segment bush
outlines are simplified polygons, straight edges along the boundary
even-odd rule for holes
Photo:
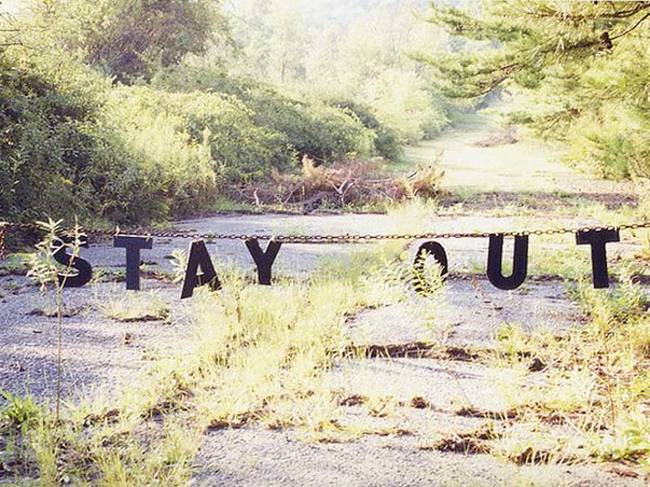
[[[165,155],[167,149],[166,144],[172,144],[177,152],[185,150],[190,152],[181,155],[181,167],[184,160],[188,164],[187,171],[206,174],[208,165],[216,181],[229,182],[262,178],[272,168],[289,171],[295,163],[295,156],[283,134],[255,125],[252,112],[234,96],[200,92],[186,93],[171,93],[144,87],[116,88],[111,95],[110,110],[125,136],[129,140],[131,149],[148,157],[152,165],[163,171],[176,171],[180,169],[171,167],[177,163],[175,159]],[[152,133],[159,144],[153,143],[141,134]]]
[[[372,112],[370,107],[361,104],[350,100],[333,100],[329,103],[335,107],[347,110],[355,114],[365,127],[373,131],[376,135],[375,142],[375,147],[378,154],[390,160],[399,160],[403,155],[403,150],[398,132],[391,128],[382,124]]]
[[[65,53],[31,55],[20,47],[1,54],[0,121],[3,128],[0,138],[0,183],[4,189],[0,195],[0,215],[5,219],[31,221],[47,216],[69,219],[74,213],[83,221],[97,219],[125,223],[137,223],[164,219],[208,209],[234,185],[268,178],[271,172],[296,172],[302,156],[308,156],[320,163],[343,162],[376,153],[375,141],[379,141],[384,154],[395,153],[397,147],[390,132],[359,107],[335,106],[318,101],[297,101],[256,82],[227,76],[219,66],[204,70],[167,69],[154,80],[154,86],[113,86],[110,81]]]
[[[101,106],[87,82],[85,91],[71,84],[63,85],[56,81],[46,81],[46,76],[36,70],[30,70],[28,64],[4,56],[0,61],[0,124],[3,128],[0,138],[0,180],[3,190],[0,194],[0,215],[11,219],[30,220],[43,217],[47,214],[62,216],[74,213],[84,217],[95,215],[119,219],[110,202],[124,201],[125,196],[135,193],[141,182],[131,169],[123,146],[101,122]],[[136,215],[141,209],[128,208],[125,214]],[[86,76],[84,72],[77,72],[80,77]],[[114,175],[121,175],[118,181]]]
[[[0,138],[0,216],[12,220],[31,221],[49,216],[68,219],[74,213],[83,221],[98,219],[122,223],[145,222],[209,207],[216,198],[217,175],[214,169],[210,150],[194,140],[188,130],[177,130],[170,118],[161,115],[147,119],[125,89],[112,90],[101,76],[82,66],[63,58],[64,69],[53,71],[49,58],[28,59],[19,52],[10,52],[2,56],[0,78],[0,122],[3,128]],[[152,96],[152,104],[166,101]]]
[[[382,71],[378,76],[364,86],[362,97],[369,105],[373,107],[378,118],[385,126],[390,127],[398,134],[401,143],[416,143],[424,138],[431,138],[440,132],[443,128],[449,124],[449,120],[441,103],[434,98],[426,83],[417,73],[405,72],[395,68]]]
[[[375,142],[377,138],[377,134],[373,127],[365,125],[356,112],[345,107],[336,107],[318,100],[300,101],[281,94],[272,88],[249,79],[229,76],[221,65],[211,65],[195,58],[187,61],[183,65],[172,67],[161,72],[153,81],[154,86],[172,91],[192,92],[196,90],[203,90],[218,94],[229,94],[239,99],[251,111],[254,123],[260,127],[279,133],[288,141],[298,157],[306,155],[319,161],[328,163],[343,159],[349,155],[367,156],[376,152]]]
[[[605,120],[601,120],[597,117],[585,117],[577,121],[574,129],[569,132],[568,141],[570,145],[570,149],[566,157],[568,161],[576,165],[589,168],[602,177],[613,179],[622,179],[636,176],[650,178],[650,152],[647,133],[650,128],[641,116],[632,112],[628,112],[620,108],[611,107]]]

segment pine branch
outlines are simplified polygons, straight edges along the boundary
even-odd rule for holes
[[[610,37],[611,41],[622,37],[628,34],[634,30],[643,22],[649,18],[650,18],[650,13],[647,13],[642,17],[631,27],[627,30],[623,32],[622,33],[612,37]]]

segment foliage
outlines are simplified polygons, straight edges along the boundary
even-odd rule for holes
[[[68,78],[78,77],[76,81],[56,79],[50,80],[43,65],[36,68],[22,57],[16,58],[5,55],[0,58],[0,107],[0,116],[3,129],[0,139],[0,183],[4,189],[0,195],[0,212],[7,217],[28,220],[43,217],[48,211],[59,216],[71,211],[87,217],[88,213],[119,219],[117,212],[125,218],[140,211],[127,196],[135,192],[139,184],[138,176],[129,165],[126,150],[115,135],[101,120],[101,107],[97,95],[102,81],[74,65],[64,64]]]
[[[113,90],[109,107],[115,119],[121,126],[133,149],[147,152],[152,163],[160,166],[160,172],[172,177],[172,167],[177,164],[173,154],[165,155],[166,144],[165,135],[170,135],[178,141],[178,151],[187,162],[185,180],[201,175],[209,179],[209,169],[213,171],[215,176],[233,181],[261,177],[269,168],[289,169],[293,162],[293,155],[282,135],[254,123],[253,115],[242,102],[233,96],[200,92],[186,93],[169,93],[145,87],[133,87]],[[151,136],[156,136],[159,146],[152,144]],[[176,170],[183,170],[182,166],[177,166]]]
[[[30,221],[51,214],[58,218],[74,213],[84,220],[98,219],[122,222],[134,222],[168,218],[211,208],[232,184],[262,179],[272,170],[290,171],[297,167],[300,152],[328,162],[346,158],[348,154],[366,156],[374,152],[375,132],[363,125],[354,113],[316,101],[298,101],[251,80],[229,77],[218,67],[213,71],[203,68],[183,73],[183,67],[161,71],[154,84],[160,89],[144,86],[112,87],[100,75],[79,64],[68,51],[58,51],[54,57],[45,52],[34,57],[28,49],[19,46],[3,52],[0,94],[4,130],[0,139],[0,184],[9,189],[0,195],[0,212],[6,218]]]
[[[14,454],[16,482],[36,472],[43,483],[56,483],[50,479],[68,478],[71,483],[95,483],[141,485],[156,482],[166,485],[185,485],[192,477],[194,460],[206,431],[260,423],[270,428],[289,428],[316,441],[340,440],[380,431],[386,435],[387,428],[343,421],[345,413],[341,406],[341,392],[327,376],[335,362],[347,359],[348,340],[342,332],[342,323],[352,314],[366,307],[374,307],[405,299],[404,282],[391,279],[379,287],[387,263],[396,256],[390,251],[360,252],[342,272],[330,271],[304,282],[278,278],[274,286],[259,286],[238,271],[220,265],[218,270],[225,289],[218,293],[198,288],[184,321],[193,328],[173,353],[156,358],[147,372],[131,386],[126,387],[107,403],[98,395],[82,405],[69,405],[58,422],[46,411],[38,425],[30,424],[24,434],[25,439]]]
[[[512,90],[518,103],[513,115],[517,121],[530,123],[539,133],[569,141],[571,148],[567,158],[573,162],[586,164],[604,176],[618,178],[638,175],[647,177],[650,172],[647,132],[650,125],[646,75],[650,61],[650,51],[646,40],[650,27],[650,2],[575,2],[561,3],[544,0],[526,1],[487,0],[484,4],[481,15],[476,17],[461,9],[438,5],[432,7],[432,23],[443,27],[451,34],[472,41],[463,51],[453,54],[422,56],[424,60],[437,71],[436,84],[447,96],[464,98],[480,96],[504,88]]]
[[[46,233],[43,240],[36,245],[35,252],[30,256],[28,276],[37,282],[42,292],[49,295],[51,289],[53,289],[57,323],[56,328],[56,360],[57,364],[56,385],[56,400],[55,419],[58,423],[60,417],[62,392],[63,332],[63,312],[64,306],[63,293],[67,280],[72,275],[72,265],[79,254],[82,243],[82,235],[79,227],[76,223],[69,235],[61,235],[61,227],[62,221],[54,221],[50,219],[46,222],[37,222],[39,227]],[[60,251],[70,255],[69,265],[65,266],[58,263],[56,256]]]
[[[377,107],[377,111],[382,120],[388,127],[392,127],[399,135],[401,142],[413,144],[423,139],[431,139],[441,131],[449,122],[442,103],[436,102],[430,91],[426,88],[424,80],[417,73],[407,72],[395,68],[383,70],[372,79],[367,81],[362,97],[372,106]]]
[[[100,299],[97,295],[97,307],[106,316],[116,321],[125,323],[132,322],[159,321],[169,322],[171,312],[169,306],[157,292],[150,292],[148,293],[130,293],[125,296],[103,295]]]
[[[178,63],[186,53],[203,53],[209,46],[211,41],[219,41],[227,45],[230,41],[227,21],[220,12],[220,2],[213,0],[147,0],[143,1],[127,0],[52,0],[43,3],[38,12],[42,24],[54,26],[54,38],[70,51],[79,52],[84,62],[100,69],[111,77],[123,82],[131,82],[140,78],[149,79],[158,68]]]
[[[378,154],[390,160],[395,161],[403,158],[403,151],[400,137],[397,131],[389,126],[380,122],[369,106],[351,100],[343,99],[329,101],[330,105],[347,110],[355,114],[364,126],[375,132],[375,146]]]
[[[589,456],[605,461],[622,460],[648,465],[650,458],[650,444],[647,439],[650,426],[645,410],[650,379],[647,369],[650,358],[650,326],[647,297],[642,287],[632,281],[629,270],[624,269],[621,284],[612,291],[596,290],[589,281],[579,281],[572,294],[588,315],[585,325],[567,331],[565,335],[559,336],[547,330],[530,335],[511,325],[498,332],[499,354],[504,354],[507,360],[528,368],[531,356],[550,367],[541,373],[545,377],[534,385],[517,383],[512,392],[512,403],[519,416],[530,416],[546,422],[549,417],[563,418],[564,423],[571,425],[576,441],[581,442]]]
[[[403,2],[384,2],[367,9],[346,6],[348,18],[338,21],[323,21],[331,12],[322,11],[323,7],[306,0],[273,1],[259,0],[241,0],[232,5],[235,12],[232,17],[233,37],[241,46],[244,55],[232,62],[236,68],[258,80],[270,81],[312,96],[326,96],[335,100],[345,100],[345,106],[353,103],[367,111],[369,107],[373,115],[390,133],[379,133],[379,138],[388,137],[388,145],[394,134],[399,135],[399,143],[411,143],[434,135],[449,122],[446,113],[448,108],[436,91],[430,89],[429,73],[409,57],[411,52],[425,47],[447,49],[447,38],[443,32],[429,29],[419,16],[422,12],[422,2],[415,0]],[[380,153],[392,159],[393,148],[383,149],[384,143],[380,141],[377,146]]]
[[[332,162],[349,154],[369,155],[375,151],[375,147],[380,154],[385,155],[375,143],[381,131],[387,129],[378,123],[374,126],[367,125],[356,112],[344,106],[338,107],[330,106],[316,98],[297,99],[281,93],[273,87],[246,77],[232,76],[221,67],[197,58],[190,58],[180,65],[161,71],[153,81],[154,85],[160,88],[173,91],[189,92],[200,90],[216,93],[225,93],[237,98],[249,109],[256,125],[272,130],[281,134],[298,156],[306,155],[324,162]]]
[[[5,421],[14,426],[26,425],[30,425],[42,415],[43,411],[41,407],[37,405],[33,398],[29,396],[25,397],[21,397],[13,394],[7,391],[0,390],[0,395],[6,404],[0,406],[0,427]]]

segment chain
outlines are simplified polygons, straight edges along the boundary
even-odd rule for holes
[[[272,240],[284,243],[321,244],[354,243],[364,243],[369,241],[390,240],[423,240],[473,238],[486,238],[496,234],[508,237],[527,236],[548,236],[589,231],[612,230],[632,230],[650,228],[650,221],[613,226],[569,227],[553,229],[542,229],[518,231],[492,232],[459,232],[437,233],[387,234],[360,234],[304,235],[243,234],[223,233],[195,233],[188,231],[158,231],[142,228],[135,228],[125,232],[117,226],[113,231],[101,229],[89,229],[84,232],[90,237],[107,238],[120,234],[132,234],[171,239],[181,238],[211,240]],[[38,230],[37,225],[29,224],[4,223],[0,222],[0,254],[3,250],[6,231],[11,229]]]
[[[3,222],[0,222],[0,259],[4,258],[5,256],[6,249],[5,248],[6,228],[7,224]]]

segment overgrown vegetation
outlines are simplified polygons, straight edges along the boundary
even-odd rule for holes
[[[489,2],[480,21],[459,10],[435,7],[435,20],[455,34],[498,43],[430,62],[442,74],[440,87],[406,55],[409,50],[430,46],[432,40],[413,20],[387,5],[361,19],[335,28],[307,30],[308,20],[294,14],[298,2],[244,2],[232,29],[216,1],[53,0],[46,3],[0,43],[0,186],[0,216],[28,221],[47,212],[122,222],[145,222],[222,206],[238,204],[344,208],[354,205],[384,206],[410,199],[391,214],[395,232],[422,231],[433,218],[441,173],[434,160],[403,178],[386,169],[386,159],[400,159],[402,145],[435,135],[448,121],[448,108],[438,93],[470,98],[509,85],[531,105],[512,117],[571,143],[573,158],[591,162],[602,175],[616,177],[647,175],[645,79],[640,79],[636,61],[645,67],[647,51],[639,40],[647,32],[648,2],[623,3]],[[40,484],[185,485],[192,480],[195,457],[207,432],[253,426],[296,433],[308,442],[348,441],[365,435],[408,436],[400,415],[406,407],[483,421],[479,427],[442,436],[438,430],[422,448],[467,454],[490,454],[518,464],[611,462],[650,472],[649,413],[650,318],[647,291],[639,285],[650,263],[650,240],[645,229],[635,233],[646,240],[633,256],[616,253],[613,291],[591,289],[588,247],[577,248],[574,234],[552,239],[573,246],[561,252],[542,235],[531,249],[530,277],[561,276],[586,319],[564,332],[526,332],[514,322],[501,326],[494,349],[447,348],[455,323],[440,318],[445,303],[445,283],[437,266],[415,267],[402,240],[337,259],[304,281],[277,275],[272,287],[256,285],[252,275],[218,264],[222,291],[196,290],[190,307],[173,312],[160,294],[99,295],[91,305],[115,322],[158,321],[165,325],[185,324],[172,354],[146,353],[152,367],[112,396],[69,405],[61,399],[63,286],[52,252],[65,248],[75,256],[81,243],[78,226],[65,244],[55,237],[60,225],[50,220],[44,227],[47,237],[30,260],[10,259],[0,273],[28,273],[55,296],[45,315],[56,316],[57,397],[55,407],[5,392],[0,399],[0,480]],[[350,394],[331,378],[338,367],[393,356],[486,363],[509,371],[499,390],[508,400],[505,410],[483,411],[471,406],[442,411],[420,395],[401,401],[368,382]],[[398,303],[408,320],[417,317],[427,333],[427,341],[365,348],[349,341],[350,322],[361,311]],[[641,198],[638,207],[608,213],[603,205],[576,201],[568,214],[613,225],[649,215],[649,200]],[[517,193],[510,208],[499,207],[495,216],[531,215],[525,204],[540,195]],[[318,52],[319,40],[337,35],[336,53]],[[184,252],[170,254],[179,277],[188,261]],[[443,37],[435,44],[459,48],[461,44]],[[473,283],[478,298],[498,309]],[[123,272],[110,271],[106,279],[124,278]],[[574,197],[569,193],[553,195],[560,201]],[[33,46],[55,46],[48,53]],[[629,257],[635,266],[620,269]]]
[[[401,122],[380,114],[381,103],[340,90],[336,94],[272,85],[265,77],[239,69],[245,41],[232,35],[229,16],[222,11],[220,2],[176,0],[167,2],[57,0],[34,4],[34,8],[19,19],[0,18],[6,27],[0,40],[0,98],[2,133],[0,140],[0,185],[5,189],[0,196],[0,214],[7,219],[29,221],[48,215],[58,218],[74,213],[85,221],[98,220],[126,223],[141,223],[213,209],[222,199],[239,197],[233,187],[266,180],[272,171],[290,174],[299,171],[303,156],[323,165],[380,156],[388,160],[401,157],[401,145],[435,132],[424,127],[447,123],[441,110],[435,111],[433,97],[423,94],[408,103],[418,110],[434,110],[425,123],[407,114]],[[393,56],[397,59],[405,55],[401,46]]]
[[[413,143],[433,136],[449,123],[451,106],[432,85],[429,71],[410,58],[411,53],[423,48],[445,51],[454,48],[444,30],[433,28],[425,22],[427,3],[419,0],[357,2],[350,4],[304,0],[239,0],[229,5],[232,12],[232,34],[244,54],[234,61],[233,69],[259,80],[271,80],[276,84],[310,96],[327,96],[334,104],[352,109],[368,126],[378,123],[379,148],[396,139],[401,143]]]
[[[650,60],[647,38],[650,27],[650,1],[571,2],[486,0],[478,16],[463,9],[437,4],[433,6],[432,23],[443,27],[452,35],[471,41],[467,49],[455,54],[421,56],[440,73],[436,78],[437,85],[451,97],[470,98],[492,93],[513,93],[516,103],[508,106],[510,121],[529,124],[540,134],[565,141],[570,147],[566,157],[571,162],[591,169],[603,176],[613,178],[650,177],[650,158],[647,135],[650,126],[647,76]]]
[[[341,326],[350,315],[363,308],[397,302],[406,296],[403,280],[385,280],[384,275],[401,243],[394,243],[378,251],[362,253],[350,259],[343,273],[332,266],[305,282],[282,279],[273,287],[259,286],[241,272],[225,267],[218,269],[225,288],[219,292],[197,290],[189,317],[194,330],[177,349],[193,351],[158,359],[135,387],[130,386],[109,403],[98,401],[65,408],[59,421],[29,400],[7,395],[0,419],[0,439],[6,446],[1,466],[14,480],[36,478],[42,483],[75,482],[142,484],[155,480],[168,485],[182,485],[190,479],[192,462],[204,433],[215,429],[240,427],[253,422],[274,429],[291,427],[316,440],[354,438],[374,431],[354,423],[348,424],[342,419],[340,391],[328,380],[328,371],[336,361],[346,357],[347,343]],[[109,304],[107,311],[116,316],[115,307]]]
[[[171,485],[185,484],[193,475],[192,465],[205,434],[218,429],[253,426],[293,431],[307,441],[350,441],[365,435],[407,435],[400,412],[402,408],[432,409],[426,398],[414,397],[407,404],[368,384],[351,395],[332,379],[333,367],[387,354],[387,350],[350,346],[346,323],[361,310],[399,303],[423,320],[432,341],[423,345],[430,357],[452,357],[446,343],[449,329],[438,315],[444,303],[444,285],[436,265],[414,269],[403,242],[396,241],[331,262],[306,281],[279,276],[272,287],[258,286],[251,275],[220,264],[217,269],[224,286],[220,292],[198,289],[186,316],[177,317],[193,330],[177,343],[178,354],[155,357],[150,370],[107,402],[101,398],[76,405],[64,406],[58,423],[46,407],[37,406],[29,397],[6,396],[0,419],[3,475],[16,480],[39,479],[41,483],[72,482],[139,484],[154,480]],[[484,360],[513,370],[509,382],[499,384],[510,402],[506,411],[485,412],[462,409],[455,414],[485,418],[483,427],[443,437],[437,431],[434,442],[421,448],[501,456],[518,464],[611,461],[647,468],[649,449],[647,442],[647,363],[649,359],[647,296],[628,274],[620,278],[622,284],[610,293],[592,289],[589,281],[579,281],[572,292],[591,319],[586,326],[569,330],[566,335],[543,333],[528,335],[515,325],[505,326],[499,331],[497,348],[487,356],[463,350],[454,352],[458,360]],[[100,309],[116,320],[167,319],[167,306],[154,294],[101,300]],[[431,203],[419,202],[402,206],[392,214],[401,231],[411,231],[431,214]],[[380,426],[348,409],[357,406],[371,418],[384,418]],[[176,252],[175,259],[182,264],[186,257]],[[423,294],[416,299],[415,287]]]
[[[50,220],[46,222],[38,222],[39,226],[44,230],[46,238],[36,245],[36,251],[30,256],[28,276],[35,280],[38,284],[42,293],[46,294],[48,298],[53,304],[54,315],[56,319],[56,362],[57,366],[56,383],[56,397],[54,421],[59,422],[62,398],[63,336],[64,289],[68,280],[72,278],[72,268],[75,258],[79,256],[80,248],[83,244],[79,227],[77,223],[68,234],[62,235],[61,228],[62,221],[56,221]],[[68,264],[62,265],[56,257],[62,254],[69,254]]]
[[[533,434],[526,435],[514,430],[506,435],[505,446],[515,443],[532,458],[536,454],[546,456],[546,461],[567,462],[584,461],[589,458],[601,461],[622,461],[637,464],[647,471],[650,467],[650,424],[647,413],[647,402],[650,379],[647,372],[650,358],[650,326],[647,297],[643,288],[636,284],[628,274],[619,287],[609,293],[593,289],[590,283],[582,281],[576,284],[573,294],[589,317],[589,323],[559,336],[546,332],[529,335],[512,325],[504,326],[499,334],[501,357],[511,367],[521,370],[529,369],[533,357],[539,365],[536,369],[545,379],[531,383],[524,380],[501,385],[510,393],[512,412],[522,421],[527,421],[531,424],[559,424],[569,426],[573,434],[558,443],[548,431],[546,444]],[[513,449],[506,455],[514,455]]]
[[[409,199],[418,198],[432,199],[437,197],[443,173],[435,163],[417,168],[411,175],[397,177],[387,173],[380,161],[348,161],[334,164],[329,167],[317,166],[312,158],[304,157],[300,174],[287,174],[272,170],[270,180],[244,186],[239,193],[244,200],[256,205],[274,205],[283,209],[299,206],[302,212],[310,212],[319,208],[344,208],[348,206],[356,208],[365,205],[369,208],[385,209],[389,206]]]

